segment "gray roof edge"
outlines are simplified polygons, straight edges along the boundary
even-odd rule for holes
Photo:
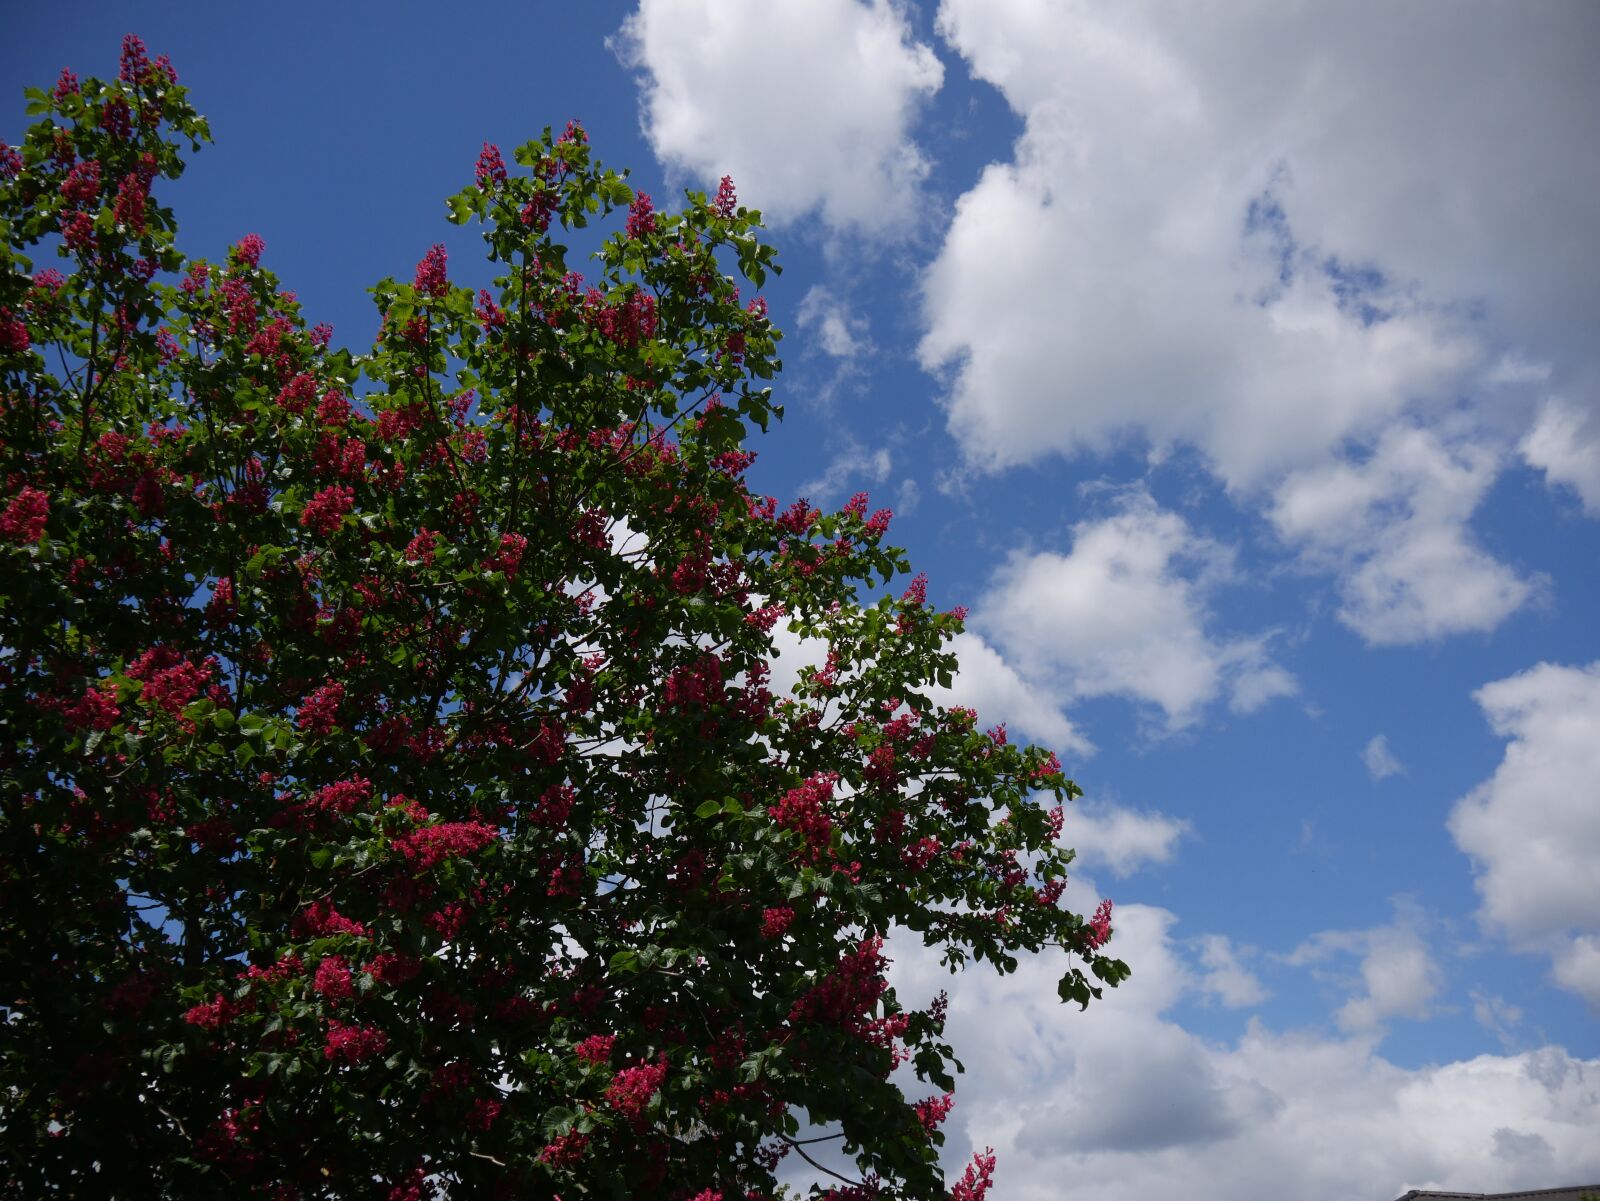
[[[1600,1183],[1565,1186],[1535,1190],[1526,1190],[1497,1193],[1473,1193],[1421,1190],[1411,1190],[1401,1196],[1397,1201],[1488,1201],[1518,1201],[1525,1198],[1532,1199],[1543,1198],[1547,1201],[1577,1201],[1580,1196],[1590,1192],[1600,1195]]]

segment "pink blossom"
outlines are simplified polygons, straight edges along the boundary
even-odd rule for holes
[[[962,1177],[950,1192],[951,1201],[983,1201],[992,1185],[992,1178],[996,1161],[992,1148],[986,1148],[984,1152],[975,1154],[973,1160],[967,1167]]]
[[[476,314],[486,329],[498,329],[504,326],[506,321],[505,313],[487,290],[480,288],[476,309]]]
[[[338,530],[344,517],[354,505],[354,489],[347,485],[332,485],[317,492],[306,504],[300,518],[300,525],[323,537],[328,537]]]
[[[314,736],[326,736],[337,726],[338,710],[343,701],[345,689],[341,683],[328,681],[311,692],[300,704],[296,719],[297,728]]]
[[[145,211],[148,198],[148,183],[136,171],[125,176],[120,183],[113,210],[113,218],[116,224],[135,234],[143,234],[145,226]]]
[[[720,216],[726,219],[730,219],[734,216],[737,203],[735,188],[731,176],[724,175],[720,180],[717,195],[713,203],[713,209]]]
[[[1113,906],[1111,900],[1108,898],[1101,901],[1087,927],[1085,941],[1090,950],[1097,950],[1107,942],[1111,934],[1111,917]]]
[[[0,518],[0,537],[17,544],[35,544],[42,540],[47,522],[50,505],[48,495],[41,490],[25,486],[9,503]]]
[[[770,907],[763,910],[763,919],[760,931],[762,937],[766,939],[776,939],[782,937],[794,919],[794,909],[787,907]]]
[[[493,827],[481,822],[456,822],[424,827],[395,838],[391,845],[405,858],[413,863],[418,870],[427,870],[447,859],[464,857],[475,853],[496,840],[499,832]]]
[[[629,216],[626,223],[626,235],[631,239],[638,239],[646,237],[656,232],[657,222],[650,194],[641,191],[636,194],[630,206]]]
[[[139,37],[131,33],[125,35],[122,42],[119,77],[122,81],[135,84],[141,83],[149,67],[145,45]]]
[[[87,690],[77,702],[63,710],[63,716],[72,728],[85,730],[110,731],[120,717],[116,694],[116,687],[108,681]]]
[[[350,779],[338,781],[316,790],[312,796],[312,807],[327,813],[349,814],[366,805],[373,795],[373,787],[370,781],[360,776]]]
[[[264,241],[258,234],[250,233],[243,236],[232,249],[233,255],[243,264],[250,267],[257,267],[264,250]]]
[[[384,1032],[373,1027],[345,1024],[335,1021],[330,1021],[324,1051],[327,1060],[354,1063],[382,1054],[387,1047],[387,1037]]]
[[[438,534],[423,527],[407,545],[404,552],[404,558],[410,562],[417,562],[427,565],[433,564]]]
[[[809,856],[813,862],[825,855],[829,848],[833,828],[831,820],[824,811],[824,806],[832,800],[834,787],[839,777],[836,773],[825,772],[816,774],[797,787],[788,791],[779,803],[768,807],[768,813],[778,825],[801,834],[806,842]]]
[[[666,1058],[662,1056],[656,1063],[624,1068],[618,1072],[606,1090],[606,1100],[615,1110],[629,1118],[638,1119],[662,1086],[667,1070]]]
[[[446,274],[446,250],[442,244],[434,244],[418,264],[413,285],[417,292],[427,297],[439,297],[447,293],[449,286]]]
[[[85,206],[98,204],[101,182],[101,166],[96,160],[86,160],[73,166],[62,183],[60,191],[64,200],[71,204]]]
[[[507,170],[499,148],[494,143],[484,142],[476,166],[476,184],[481,189],[488,189],[499,183],[505,182],[507,178]]]
[[[341,915],[328,901],[315,901],[306,906],[296,920],[296,929],[314,937],[324,937],[334,935],[366,936],[368,932],[364,925]]]
[[[589,1141],[586,1136],[574,1130],[563,1134],[544,1146],[537,1155],[538,1160],[556,1168],[569,1168],[582,1161]]]
[[[319,964],[313,978],[313,986],[316,991],[332,1000],[348,999],[353,993],[352,975],[347,962],[339,955],[325,957]]]
[[[240,1012],[236,1004],[219,992],[212,1001],[195,1005],[183,1014],[183,1021],[202,1029],[216,1030],[229,1023]]]
[[[794,1003],[789,1014],[789,1021],[832,1025],[856,1034],[865,1034],[868,1028],[867,1017],[887,990],[884,972],[888,962],[882,954],[882,939],[875,935],[863,940],[854,952],[847,954],[831,972]]]
[[[953,1093],[947,1093],[940,1097],[928,1098],[915,1104],[913,1108],[920,1123],[926,1130],[933,1131],[945,1120],[953,1106],[954,1100]]]

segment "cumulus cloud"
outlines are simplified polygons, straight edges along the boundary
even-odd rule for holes
[[[1327,977],[1337,983],[1350,982],[1352,994],[1333,1016],[1341,1029],[1358,1034],[1379,1034],[1389,1020],[1399,1017],[1420,1020],[1429,1016],[1441,983],[1441,974],[1420,933],[1418,916],[1408,907],[1403,905],[1395,923],[1364,930],[1322,932],[1309,939],[1287,957],[1287,962],[1295,966],[1335,964],[1341,966],[1347,958],[1357,959],[1357,975],[1352,979],[1342,972]]]
[[[1403,773],[1404,767],[1389,748],[1386,736],[1378,733],[1368,742],[1361,753],[1362,760],[1373,779],[1380,781],[1391,776]]]
[[[1585,314],[1600,311],[1596,223],[1584,198],[1600,189],[1600,150],[1585,115],[1600,106],[1600,81],[1578,47],[1600,35],[1600,12],[1579,2],[1542,7],[1536,19],[1505,9],[1464,24],[1449,4],[1298,6],[1247,2],[1185,23],[1151,0],[1112,6],[1008,0],[942,0],[937,27],[978,78],[995,86],[1025,123],[1009,162],[994,162],[959,200],[944,244],[923,277],[921,363],[946,377],[948,422],[972,466],[989,469],[1125,444],[1194,445],[1241,502],[1275,506],[1274,490],[1297,473],[1351,471],[1350,486],[1370,498],[1358,532],[1283,532],[1341,581],[1341,617],[1372,643],[1398,643],[1491,627],[1528,598],[1530,584],[1478,548],[1465,523],[1513,448],[1600,512],[1600,363]],[[1474,427],[1432,463],[1362,465],[1394,428],[1442,429],[1466,406]],[[1434,488],[1450,500],[1436,512],[1423,499]],[[1383,53],[1371,52],[1374,26],[1382,25]]]
[[[854,490],[866,485],[877,484],[886,479],[892,467],[892,455],[889,449],[882,447],[870,450],[851,439],[830,461],[821,474],[800,485],[799,492],[818,504],[829,504],[847,489]]]
[[[1212,632],[1207,597],[1232,574],[1232,551],[1192,530],[1180,515],[1159,508],[1147,493],[1133,492],[1123,496],[1119,510],[1107,518],[1076,525],[1070,552],[1018,552],[1000,569],[979,606],[974,623],[1016,662],[1023,662],[1067,699],[1119,695],[1160,708],[1171,730],[1193,725],[1206,705],[1225,693],[1236,710],[1247,711],[1295,690],[1294,678],[1269,658],[1264,637],[1227,637]]]
[[[1594,804],[1594,781],[1600,777],[1600,664],[1579,667],[1543,663],[1517,675],[1488,684],[1474,694],[1495,733],[1510,740],[1501,763],[1491,777],[1456,804],[1449,821],[1457,845],[1474,860],[1481,903],[1479,918],[1488,928],[1502,933],[1518,948],[1550,954],[1556,982],[1600,1007],[1600,808]]]
[[[1311,560],[1329,563],[1341,570],[1340,619],[1373,645],[1408,643],[1462,632],[1491,630],[1534,595],[1537,582],[1524,579],[1476,546],[1467,523],[1498,471],[1494,454],[1468,442],[1449,448],[1435,431],[1397,425],[1385,431],[1364,462],[1339,460],[1292,473],[1277,487],[1269,515],[1282,538],[1303,548]]]
[[[909,133],[921,102],[940,88],[944,69],[930,47],[915,40],[900,5],[887,0],[766,0],[758,5],[720,0],[643,0],[611,44],[625,64],[640,71],[642,126],[659,160],[710,187],[724,174],[732,174],[744,202],[781,221],[816,212],[831,227],[887,234],[909,224],[930,164]]]
[[[1270,994],[1253,972],[1248,969],[1241,960],[1241,953],[1226,935],[1210,934],[1197,939],[1200,962],[1203,969],[1198,978],[1197,989],[1207,998],[1230,1009],[1248,1008],[1263,1003]]]
[[[1600,516],[1600,412],[1593,406],[1581,406],[1553,396],[1543,406],[1535,423],[1521,442],[1520,449],[1529,464],[1544,471],[1550,482],[1569,487],[1576,492],[1589,516]]]
[[[822,285],[815,285],[803,297],[797,313],[797,322],[801,331],[811,335],[824,354],[834,358],[852,358],[872,350],[867,319],[853,312],[849,305]]]
[[[969,630],[957,635],[950,646],[960,665],[950,688],[933,687],[928,690],[930,698],[945,706],[958,705],[974,709],[985,726],[1001,723],[1058,752],[1084,758],[1093,753],[1093,745],[1064,713],[1060,701],[1042,688],[1023,679],[1014,666],[978,634]]]
[[[1577,1060],[1558,1046],[1405,1069],[1378,1055],[1372,1034],[1337,1036],[1275,1031],[1256,1018],[1234,1042],[1213,1042],[1184,1031],[1166,1012],[1207,987],[1174,932],[1176,916],[1161,908],[1119,905],[1112,949],[1135,965],[1134,977],[1083,1013],[1055,1002],[1053,985],[1059,961],[1029,957],[1011,977],[970,970],[953,983],[932,954],[897,942],[893,980],[903,1001],[916,1005],[942,988],[951,990],[949,1037],[967,1066],[949,1122],[946,1167],[955,1171],[973,1150],[992,1144],[998,1153],[995,1192],[1018,1201],[1047,1201],[1068,1192],[1114,1201],[1183,1196],[1198,1201],[1325,1201],[1331,1197],[1394,1198],[1410,1188],[1470,1188],[1473,1192],[1526,1187],[1535,1166],[1541,1178],[1582,1180],[1600,1177],[1600,1149],[1591,1135],[1600,1121],[1600,1060]],[[1094,903],[1092,885],[1073,904]]]
[[[1160,813],[1139,811],[1107,804],[1090,802],[1078,804],[1072,811],[1062,839],[1077,851],[1080,862],[1090,867],[1105,866],[1115,876],[1124,877],[1146,865],[1170,862],[1179,842],[1190,831],[1189,823]]]

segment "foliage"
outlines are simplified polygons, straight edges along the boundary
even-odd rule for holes
[[[579,127],[520,146],[510,171],[489,146],[451,220],[480,223],[498,279],[478,294],[449,282],[444,248],[372,290],[384,323],[370,354],[334,349],[244,237],[220,264],[184,258],[154,187],[209,135],[171,68],[128,39],[120,77],[28,92],[35,123],[18,149],[0,148],[0,684],[1,1158],[7,1196],[428,1196],[768,1197],[805,1121],[838,1136],[829,1154],[861,1173],[842,1196],[943,1196],[938,1119],[953,1081],[942,999],[908,1008],[884,980],[886,934],[1012,970],[1022,952],[1067,951],[1061,997],[1085,1004],[1128,969],[1100,952],[1110,924],[1062,908],[1061,803],[1077,793],[1054,758],[928,699],[951,675],[960,616],[931,609],[920,577],[898,597],[882,587],[906,567],[863,497],[830,515],[750,493],[746,429],[769,425],[777,332],[728,272],[759,287],[774,259],[730,185],[667,214],[595,161]],[[828,649],[787,696],[767,686],[779,625]],[[563,236],[610,217],[592,283],[572,271]],[[981,1196],[993,1159],[979,1156],[953,1195]],[[36,269],[28,255],[55,251],[68,270]]]

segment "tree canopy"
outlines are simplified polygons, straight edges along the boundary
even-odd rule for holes
[[[1128,969],[1104,953],[1110,906],[1088,917],[1064,907],[1063,804],[1078,793],[1054,756],[935,701],[963,615],[933,608],[864,495],[831,514],[751,492],[747,437],[773,420],[778,338],[756,290],[777,265],[730,181],[667,212],[595,160],[580,126],[482,156],[448,216],[480,225],[495,279],[477,292],[453,283],[443,246],[371,289],[383,322],[374,346],[354,354],[306,320],[253,233],[216,263],[186,256],[157,190],[210,135],[171,66],[129,37],[117,79],[62,77],[27,97],[36,121],[18,148],[0,146],[0,555],[0,1153],[5,1196],[464,1197],[774,1198],[784,1156],[825,1157],[833,1197],[982,1197],[994,1160],[981,1154],[951,1186],[937,1163],[957,1060],[943,1038],[943,997],[901,998],[886,981],[886,937],[1011,971],[1024,952],[1062,955],[1061,998],[1085,1005]],[[791,690],[771,684],[781,644],[819,648]]]

